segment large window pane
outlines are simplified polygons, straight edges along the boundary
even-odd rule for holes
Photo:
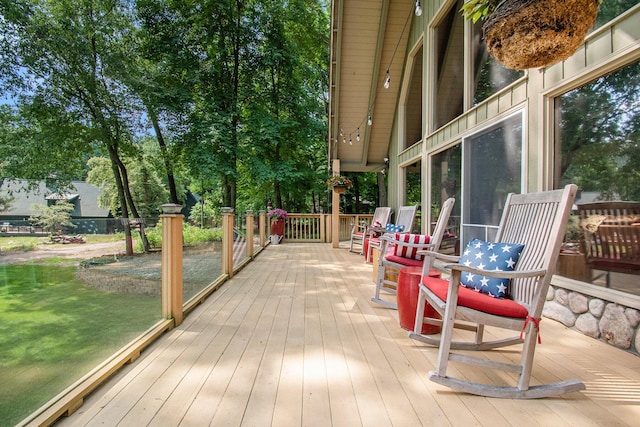
[[[640,3],[640,0],[608,0],[601,2],[599,7],[598,16],[594,25],[594,29],[602,26],[613,19],[631,8],[639,3]]]
[[[410,232],[420,232],[422,219],[424,215],[421,203],[421,174],[422,162],[419,161],[405,168],[406,184],[406,192],[405,205],[410,206],[418,206],[418,211],[415,218],[413,230]]]
[[[431,157],[431,210],[432,220],[436,221],[442,205],[445,200],[451,197],[456,199],[449,221],[448,233],[448,239],[443,240],[442,247],[444,252],[458,253],[459,247],[460,225],[461,199],[460,195],[462,178],[461,170],[462,166],[462,150],[460,143],[446,150]]]
[[[458,0],[452,7],[444,18],[434,29],[434,37],[436,45],[435,59],[437,66],[436,95],[436,108],[433,116],[435,128],[439,128],[459,115],[463,112],[464,52],[464,18],[459,11],[462,5],[462,0]]]
[[[408,148],[421,140],[423,136],[422,121],[422,114],[423,110],[422,101],[423,68],[422,64],[423,60],[423,49],[421,46],[413,59],[411,73],[410,86],[406,96],[406,138],[404,148]]]
[[[565,94],[556,99],[556,141],[560,148],[560,161],[556,162],[558,180],[559,184],[576,183],[583,192],[583,198],[588,196],[593,200],[640,200],[640,174],[637,169],[640,162],[640,131],[640,62],[636,62],[628,66]]]
[[[615,201],[633,202],[640,201],[640,173],[637,168],[640,163],[640,62],[636,62],[556,98],[555,103],[556,126],[555,131],[556,153],[555,159],[556,187],[573,182],[580,188],[575,207],[581,208],[584,203]],[[585,216],[581,222],[576,214],[571,218],[565,240],[565,251],[560,258],[560,270],[572,278],[612,287],[630,292],[637,292],[637,275],[627,274],[637,272],[637,267],[625,261],[630,253],[637,253],[638,236],[632,211],[616,213],[612,211],[603,215]],[[608,237],[592,240],[593,235],[599,236],[600,228],[609,230]],[[572,267],[562,265],[571,258]],[[614,257],[601,262],[600,258]],[[595,246],[584,244],[593,241]]]
[[[498,92],[524,75],[524,71],[520,71],[507,68],[489,55],[486,46],[486,42],[482,36],[482,23],[485,21],[478,21],[473,26],[473,33],[471,50],[473,57],[474,72],[473,91],[474,95],[473,104],[476,105]]]
[[[473,238],[491,239],[500,219],[507,194],[511,192],[521,193],[522,115],[518,114],[485,131],[466,139],[463,144],[464,166],[463,215],[463,242]]]

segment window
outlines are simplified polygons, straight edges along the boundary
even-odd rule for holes
[[[434,118],[434,125],[437,129],[463,113],[464,67],[464,18],[459,11],[462,6],[462,0],[458,0],[434,29],[434,38],[436,45],[435,53],[436,73],[436,86]]]
[[[639,293],[637,285],[637,258],[640,230],[636,224],[640,222],[639,204],[633,202],[640,201],[640,87],[640,60],[599,78],[555,98],[555,182],[557,188],[569,183],[577,183],[579,190],[575,205],[576,209],[570,220],[565,238],[564,251],[560,254],[559,271],[564,276],[631,293]],[[583,206],[592,202],[604,202],[599,205]]]
[[[640,173],[638,167],[640,163],[640,61],[625,67],[556,98],[555,103],[556,122],[555,135],[557,155],[556,164],[556,181],[560,187],[567,183],[575,183],[581,188],[583,200],[640,200]]]
[[[600,27],[631,8],[639,3],[640,3],[640,0],[609,0],[601,2],[599,7],[598,14],[594,28],[595,29]]]
[[[507,68],[489,55],[486,46],[486,42],[482,36],[482,22],[481,20],[473,24],[473,30],[471,51],[473,56],[473,105],[478,104],[509,85],[524,75],[524,71],[520,71]]]
[[[472,238],[477,238],[485,240],[493,238],[499,222],[507,195],[511,192],[521,193],[522,157],[523,133],[522,114],[517,114],[479,133],[463,140],[463,169],[464,173],[462,199],[463,206],[462,223],[462,241],[466,242]]]
[[[423,60],[423,47],[421,46],[413,57],[409,87],[406,96],[405,112],[406,122],[406,132],[405,149],[422,140],[423,135],[422,122],[422,96],[423,68],[422,64]]]
[[[418,211],[414,222],[414,226],[412,232],[420,232],[421,228],[421,220],[422,216],[421,201],[422,197],[421,190],[421,169],[422,162],[419,161],[404,168],[406,183],[405,189],[406,193],[405,201],[405,205],[410,206],[418,206]]]
[[[443,242],[443,248],[446,252],[447,245],[451,247],[453,253],[457,253],[459,246],[457,239],[460,234],[460,216],[461,208],[460,199],[461,188],[462,152],[461,143],[450,148],[431,157],[431,215],[432,221],[436,221],[438,215],[443,202],[453,196],[456,200],[450,217],[448,230],[451,234],[452,239]]]

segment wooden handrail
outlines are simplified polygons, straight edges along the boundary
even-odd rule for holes
[[[312,214],[289,213],[285,220],[284,237],[283,242],[331,242],[331,215],[322,213]],[[340,216],[340,240],[349,240],[353,224],[358,223],[370,223],[373,216],[372,214],[345,214]],[[273,219],[269,219],[269,223],[268,234]]]

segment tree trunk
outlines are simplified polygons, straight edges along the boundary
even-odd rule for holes
[[[178,197],[172,165],[170,161],[166,144],[160,127],[158,121],[157,115],[152,107],[146,107],[155,132],[160,149],[162,158],[165,166],[170,195],[170,202],[176,204],[180,204]]]
[[[111,144],[107,144],[108,153],[111,160],[111,165],[116,185],[121,211],[121,219],[122,217],[125,236],[125,252],[127,256],[133,255],[133,249],[131,231],[130,225],[128,220],[129,215],[122,178],[120,174],[120,169],[118,166],[117,148]]]
[[[281,182],[276,180],[275,182],[274,180],[274,191],[275,203],[277,208],[284,209],[283,206],[282,196],[280,183]]]
[[[377,172],[377,178],[379,197],[379,206],[388,206],[388,199],[387,190],[385,182],[385,178],[384,173],[380,172]]]
[[[136,218],[141,219],[131,195],[126,167],[121,160],[117,151],[117,145],[109,145],[109,152],[116,178],[123,217],[125,220],[125,234],[127,238],[127,255],[133,255],[133,249],[131,239],[131,232],[129,220],[129,211]],[[144,253],[149,253],[149,243],[144,231],[144,227],[140,227],[140,235]]]

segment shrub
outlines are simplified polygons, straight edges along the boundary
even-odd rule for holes
[[[183,242],[185,246],[197,246],[216,241],[222,241],[222,229],[217,229],[201,228],[193,226],[187,223],[183,223]],[[162,223],[160,222],[154,227],[145,228],[145,232],[151,249],[160,249],[162,244]],[[137,240],[136,245],[136,249],[141,252],[143,250],[141,242]]]

